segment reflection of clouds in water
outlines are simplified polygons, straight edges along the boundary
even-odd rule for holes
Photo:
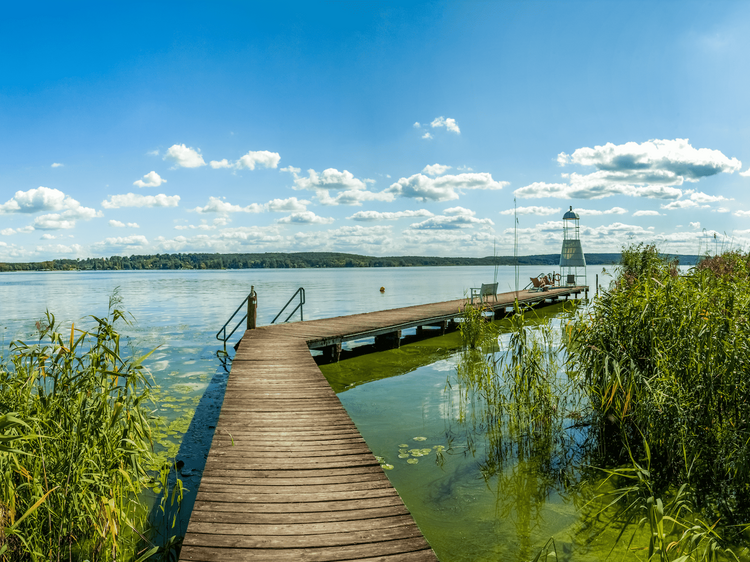
[[[180,393],[191,392],[201,390],[207,387],[207,383],[180,383],[172,387],[173,390]]]
[[[196,360],[189,360],[182,363],[185,365],[191,365],[196,363]]]
[[[191,371],[193,372],[189,372],[178,375],[177,376],[176,378],[184,378],[193,377],[203,375],[206,373],[203,371]],[[197,384],[195,383],[189,383],[192,384]]]
[[[154,371],[162,371],[166,369],[169,364],[169,360],[160,360],[162,361],[157,361],[151,366],[151,370]]]
[[[437,362],[429,367],[435,371],[442,372],[451,371],[455,369],[458,363],[458,357],[454,356]]]

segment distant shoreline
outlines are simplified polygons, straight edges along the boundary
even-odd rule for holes
[[[216,254],[164,254],[123,257],[113,256],[108,258],[64,259],[37,262],[19,263],[0,262],[0,272],[47,271],[121,271],[255,269],[326,268],[422,267],[447,266],[527,266],[558,267],[560,254],[552,254],[521,256],[490,256],[479,258],[413,256],[399,256],[377,257],[353,254],[322,252],[296,253]],[[586,253],[587,266],[616,265],[620,263],[620,253]],[[681,265],[696,265],[699,255],[671,255],[668,257],[678,259]]]

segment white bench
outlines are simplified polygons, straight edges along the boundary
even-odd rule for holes
[[[482,283],[480,288],[470,288],[470,294],[471,304],[475,303],[474,302],[474,298],[477,297],[480,299],[480,303],[484,304],[484,297],[492,296],[497,302],[497,289],[498,283],[486,284]]]

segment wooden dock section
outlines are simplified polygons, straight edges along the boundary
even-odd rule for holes
[[[342,342],[367,337],[381,338],[388,346],[397,346],[401,330],[412,327],[433,326],[443,327],[459,315],[466,299],[328,319],[269,326],[247,331],[234,359],[220,415],[179,560],[211,562],[216,561],[434,561],[438,560],[402,501],[314,361],[309,349],[324,349],[335,358]],[[585,287],[571,287],[536,293],[518,292],[518,302],[530,304],[581,294]],[[498,314],[513,304],[517,293],[505,293],[488,306]]]

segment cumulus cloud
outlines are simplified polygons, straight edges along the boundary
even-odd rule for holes
[[[636,217],[637,216],[662,216],[660,215],[662,214],[657,211],[653,210],[639,210],[635,212],[634,212],[632,216]]]
[[[571,156],[561,153],[557,160],[563,164],[572,163],[595,167],[600,170],[632,173],[650,170],[671,174],[674,179],[672,184],[680,184],[684,181],[697,181],[701,178],[724,172],[732,173],[740,169],[742,163],[735,158],[729,158],[719,151],[705,148],[697,149],[691,146],[688,139],[660,140],[656,139],[640,143],[630,142],[620,145],[609,143],[603,146],[578,148]]]
[[[363,190],[367,188],[365,182],[354,177],[352,173],[346,170],[340,171],[333,168],[329,168],[318,174],[314,169],[308,169],[308,177],[299,177],[295,173],[294,189],[301,190],[311,190],[313,191],[321,189],[328,190]]]
[[[15,234],[20,233],[27,233],[32,232],[36,229],[31,225],[27,225],[27,226],[15,229],[11,228],[7,228],[0,230],[0,234],[6,236]]]
[[[201,154],[199,149],[194,149],[183,144],[175,144],[169,148],[163,159],[168,160],[173,162],[175,167],[194,168],[207,165],[206,164]]]
[[[200,213],[233,213],[238,212],[255,213],[259,213],[267,211],[276,212],[300,212],[305,211],[310,202],[305,200],[299,200],[295,197],[284,199],[274,199],[265,204],[253,203],[244,207],[226,202],[224,197],[220,198],[211,196],[207,204],[202,207],[198,207],[190,210]]]
[[[422,136],[421,138],[424,139],[432,139],[433,137],[429,132],[425,132]]]
[[[460,135],[460,130],[454,118],[445,118],[441,116],[434,119],[431,123],[431,127],[435,128],[440,127],[445,127],[449,131]]]
[[[690,222],[690,227],[696,230],[699,230],[701,227],[701,223],[699,222]]]
[[[401,178],[386,191],[400,197],[414,198],[420,201],[445,201],[457,199],[463,191],[476,189],[483,190],[498,190],[509,183],[502,181],[494,181],[490,173],[466,173],[455,175],[447,175],[435,178],[431,178],[419,173],[407,178]]]
[[[750,177],[750,167],[749,169],[743,172],[739,172],[741,173],[738,175],[745,177]]]
[[[281,156],[277,153],[264,150],[262,151],[250,151],[239,159],[235,166],[239,169],[247,168],[246,169],[255,170],[256,165],[267,168],[277,168]]]
[[[235,166],[226,159],[223,159],[219,161],[214,160],[210,161],[210,164],[211,168],[215,169],[228,168],[233,168],[231,167]]]
[[[627,210],[623,208],[619,207],[615,207],[605,210],[578,209],[573,210],[580,216],[590,216],[613,215],[617,215],[626,214]]]
[[[427,165],[421,172],[431,176],[438,176],[444,174],[447,170],[451,169],[451,166],[445,165],[435,164],[431,165]]]
[[[683,209],[698,208],[709,208],[709,205],[701,205],[693,200],[687,199],[682,200],[674,201],[667,204],[662,204],[660,208],[667,210]]]
[[[161,185],[167,181],[159,176],[159,174],[154,171],[152,171],[147,174],[143,176],[143,179],[139,179],[132,184],[140,188],[149,187],[157,187]]]
[[[132,236],[120,237],[107,237],[104,241],[97,244],[95,246],[117,247],[126,246],[144,246],[148,244],[148,241],[146,237],[142,235],[130,235]]]
[[[65,164],[54,162],[56,163],[52,163],[51,166],[52,168],[63,167],[64,165]]]
[[[81,206],[78,202],[57,189],[40,186],[40,187],[26,191],[17,191],[13,197],[5,203],[0,206],[0,214],[5,213],[34,213],[44,211],[52,211],[75,208]]]
[[[360,222],[371,222],[389,220],[396,220],[406,218],[430,217],[435,216],[429,211],[424,209],[414,211],[410,210],[394,212],[360,211],[349,217],[347,217],[348,219]]]
[[[299,174],[301,170],[302,169],[291,166],[286,166],[288,167],[281,168],[280,171],[284,172],[288,172],[294,174]]]
[[[102,201],[102,207],[109,209],[113,209],[127,207],[177,207],[180,200],[180,195],[168,196],[164,194],[152,195],[141,195],[130,193],[125,194],[113,195],[106,200]]]
[[[750,216],[750,211],[746,210],[739,210],[732,213],[736,216],[741,217],[746,217]]]
[[[295,197],[292,197],[284,199],[274,199],[268,202],[266,205],[267,210],[273,212],[301,212],[306,210],[306,206],[310,204],[310,201],[304,200],[299,200]]]
[[[190,210],[200,213],[231,213],[235,212],[258,213],[265,211],[263,205],[253,203],[245,207],[228,203],[222,198],[211,196],[205,206],[201,207],[197,207]]]
[[[714,202],[723,201],[733,200],[734,199],[729,199],[722,196],[713,196],[700,192],[690,192],[690,199],[698,203],[710,203]]]
[[[309,169],[307,177],[301,177],[295,169],[290,170],[294,176],[294,189],[314,191],[319,202],[325,205],[361,205],[363,201],[392,201],[395,196],[388,190],[380,192],[372,192],[367,190],[367,184],[375,181],[368,179],[362,180],[357,178],[350,172],[346,170],[340,171],[333,168],[329,168],[318,174],[314,169]],[[329,195],[331,191],[337,192],[333,196]]]
[[[562,209],[542,206],[527,206],[523,207],[518,207],[515,209],[508,209],[500,212],[501,215],[513,215],[517,213],[519,215],[539,215],[543,216],[548,215],[558,214],[562,213]]]
[[[576,164],[596,167],[596,171],[589,174],[562,174],[569,183],[553,183],[537,182],[521,188],[515,192],[518,197],[546,197],[596,199],[617,195],[667,199],[678,199],[682,194],[682,190],[674,186],[680,186],[685,182],[696,182],[703,178],[721,173],[732,173],[740,169],[741,163],[735,158],[729,158],[719,151],[705,148],[696,149],[690,145],[688,139],[652,140],[639,144],[632,141],[618,146],[611,143],[601,146],[579,148],[571,155],[563,153],[558,155],[558,161],[561,165]]]
[[[330,218],[321,217],[310,211],[305,211],[301,212],[296,212],[275,221],[280,224],[329,224],[334,222],[334,218]]]
[[[120,221],[116,220],[109,220],[109,226],[117,228],[122,228],[126,227],[133,228],[140,228],[138,224],[129,222],[130,223],[124,223]]]
[[[412,224],[410,228],[417,230],[448,230],[473,227],[479,225],[493,226],[495,224],[489,219],[478,219],[474,216],[475,212],[462,207],[454,207],[445,210],[443,215],[435,216],[421,222]]]
[[[56,238],[55,235],[49,234],[50,233],[46,233],[41,236],[42,241],[43,240],[51,240]]]

